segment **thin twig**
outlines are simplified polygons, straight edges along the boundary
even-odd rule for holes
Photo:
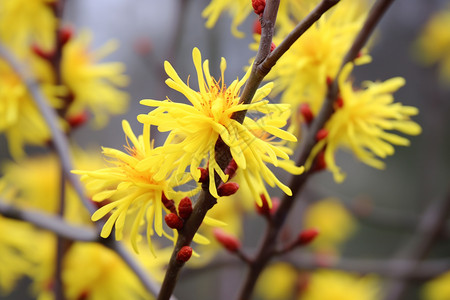
[[[426,281],[447,271],[450,269],[450,259],[435,259],[423,261],[418,264],[415,260],[401,259],[368,259],[340,258],[337,260],[331,259],[329,263],[324,264],[322,259],[318,260],[314,254],[302,253],[303,254],[280,257],[273,262],[286,262],[299,271],[313,271],[319,269],[337,270],[355,273],[362,275],[371,274],[376,274],[386,278],[402,278],[411,280]],[[189,269],[180,275],[185,280],[192,279],[207,272],[227,268],[243,268],[242,262],[234,257],[228,255],[216,257],[213,262],[201,268]],[[414,264],[415,268],[411,268]]]
[[[56,250],[55,265],[54,280],[54,284],[53,288],[56,300],[64,300],[65,298],[63,290],[62,274],[62,270],[63,258],[66,251],[66,247],[68,244],[68,240],[60,236],[56,236]],[[60,189],[59,206],[57,216],[62,219],[64,219],[64,214],[66,203],[66,181],[64,171],[60,167]]]
[[[68,180],[74,188],[76,193],[90,213],[91,214],[95,213],[96,208],[86,197],[78,177],[71,173],[73,167],[68,142],[63,132],[57,124],[58,116],[54,110],[47,104],[48,102],[46,98],[41,91],[39,85],[29,72],[25,72],[23,67],[4,46],[0,44],[0,56],[6,60],[23,81],[33,98],[49,128],[52,136],[52,140],[65,174]]]
[[[18,208],[11,205],[7,204],[5,200],[0,199],[0,214],[8,218],[24,221],[34,225],[42,229],[50,231],[63,238],[76,241],[89,242],[93,242],[98,240],[98,233],[93,229],[88,227],[71,225],[61,218],[56,216],[37,211],[27,210]]]
[[[249,269],[242,287],[239,297],[240,300],[246,300],[250,298],[259,275],[276,252],[276,242],[279,232],[292,208],[294,201],[303,188],[306,181],[311,173],[305,172],[300,175],[293,176],[289,186],[293,192],[292,196],[285,195],[278,209],[274,215],[272,225],[267,227],[266,233],[257,253],[253,264],[249,266]],[[338,94],[338,88],[336,79],[330,86],[326,98],[318,115],[313,121],[307,135],[301,142],[297,165],[304,165],[312,150],[316,142],[316,135],[333,113],[333,105]],[[346,55],[342,63],[341,70],[345,64],[353,60],[371,35],[375,27],[393,0],[378,0],[374,5],[369,14],[361,30],[356,37],[350,49]],[[336,77],[338,78],[340,71]]]

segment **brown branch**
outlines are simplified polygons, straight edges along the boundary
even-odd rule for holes
[[[250,266],[239,296],[239,300],[246,300],[250,298],[259,275],[276,252],[275,246],[279,232],[291,210],[295,198],[301,191],[311,172],[306,172],[300,175],[293,176],[289,185],[294,195],[290,196],[285,195],[277,211],[274,216],[271,226],[267,227],[266,233],[253,262]],[[324,103],[318,115],[313,121],[306,137],[302,140],[297,165],[304,165],[316,142],[316,135],[333,113],[333,105],[338,94],[338,87],[336,79],[330,86]],[[346,55],[342,63],[341,70],[346,63],[352,61],[357,55],[371,35],[375,27],[393,0],[378,0],[371,10],[361,30],[356,37],[350,49]],[[340,71],[336,77],[338,78]]]

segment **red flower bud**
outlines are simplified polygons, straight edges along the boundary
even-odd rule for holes
[[[322,151],[321,150],[317,155],[315,161],[314,171],[320,171],[326,169],[325,153],[323,149]]]
[[[231,179],[235,174],[238,168],[238,167],[234,159],[231,160],[231,161],[224,171],[225,174],[228,175],[229,175],[229,178],[227,179]]]
[[[307,103],[302,103],[299,108],[300,112],[304,119],[306,123],[306,124],[310,124],[313,121],[314,117],[314,116],[311,109],[309,104]]]
[[[172,213],[176,214],[176,210],[174,201],[167,198],[164,193],[162,193],[161,200],[164,206]]]
[[[34,53],[40,57],[46,60],[51,60],[55,54],[53,50],[47,51],[44,50],[39,46],[35,44],[34,43],[31,47],[31,49],[33,52]]]
[[[72,38],[73,34],[73,28],[68,26],[61,28],[59,32],[59,36],[61,45],[63,45],[65,44]]]
[[[272,52],[276,47],[275,42],[274,44],[273,42],[271,43],[270,52]]]
[[[235,193],[236,193],[239,188],[239,186],[238,184],[233,182],[228,182],[230,183],[226,183],[222,184],[219,186],[217,191],[219,196],[221,197],[233,195]]]
[[[313,228],[304,230],[299,234],[298,239],[298,244],[301,245],[305,245],[311,243],[316,237],[319,233],[319,232],[316,228]]]
[[[261,28],[261,24],[259,20],[260,19],[256,19],[253,25],[253,33],[261,35],[262,30]]]
[[[190,199],[191,198],[186,197],[182,199],[181,199],[179,204],[178,207],[178,212],[180,217],[184,219],[188,219],[191,214],[193,209],[192,207],[192,203]]]
[[[144,36],[137,38],[134,42],[133,48],[136,53],[143,56],[147,55],[152,52],[153,48],[152,42],[151,41],[148,37]]]
[[[231,252],[236,252],[241,246],[240,242],[237,238],[232,235],[225,232],[222,229],[216,228],[213,231],[214,236],[219,243],[226,249]]]
[[[262,14],[263,13],[265,8],[266,2],[265,0],[252,0],[252,6],[254,10],[254,12],[258,15]]]
[[[67,120],[68,123],[71,128],[75,128],[79,127],[85,123],[88,119],[88,114],[85,110],[84,112],[68,117]]]
[[[198,182],[201,183],[203,183],[208,182],[209,178],[209,173],[207,169],[199,167],[198,169],[200,170],[200,177]]]
[[[330,86],[333,82],[333,78],[332,78],[329,76],[327,76],[326,79],[327,86]]]
[[[268,202],[264,194],[261,194],[260,196],[263,204],[260,208],[260,206],[256,204],[256,210],[258,214],[268,217],[276,211],[279,206],[280,202],[279,198],[275,197],[271,198],[272,206],[273,207],[269,208]]]
[[[256,210],[258,214],[265,216],[269,216],[270,214],[270,210],[267,199],[266,198],[264,194],[262,194],[260,195],[262,202],[262,206],[259,206],[259,205],[255,203],[256,205]]]
[[[165,221],[168,226],[173,229],[177,229],[178,230],[182,228],[184,224],[183,220],[177,215],[174,213],[170,213],[165,216]]]
[[[344,104],[343,98],[340,96],[336,99],[336,102],[335,102],[338,108],[342,108]]]
[[[327,137],[328,133],[328,130],[323,128],[319,130],[316,135],[316,140],[319,141]]]
[[[185,262],[189,260],[192,254],[192,248],[189,246],[183,246],[179,251],[177,254],[176,259],[177,261],[181,262]]]

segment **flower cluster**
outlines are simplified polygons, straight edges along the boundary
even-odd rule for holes
[[[144,124],[144,134],[137,139],[126,121],[122,122],[127,139],[133,144],[126,146],[128,154],[114,149],[104,148],[104,153],[115,166],[95,171],[77,171],[87,183],[87,188],[93,192],[93,201],[111,201],[93,214],[93,220],[97,220],[112,212],[103,228],[102,236],[107,237],[115,223],[116,237],[121,238],[126,216],[128,209],[138,212],[132,227],[131,240],[136,241],[138,229],[144,218],[147,222],[147,235],[148,241],[155,230],[158,235],[170,236],[164,233],[162,222],[162,211],[170,212],[170,208],[161,202],[165,196],[177,205],[182,197],[189,196],[197,192],[200,187],[197,182],[201,181],[201,173],[199,168],[207,169],[205,181],[211,194],[215,197],[219,197],[215,179],[217,173],[223,182],[227,182],[229,177],[220,166],[221,162],[216,152],[218,142],[223,142],[229,149],[233,160],[245,180],[239,184],[248,184],[254,200],[261,206],[261,194],[265,194],[269,198],[264,183],[280,187],[286,194],[291,194],[290,189],[282,183],[266,165],[268,163],[278,166],[294,174],[300,174],[304,167],[297,167],[289,159],[290,150],[282,145],[282,141],[296,141],[295,137],[282,129],[289,117],[289,105],[271,104],[263,98],[270,92],[271,84],[267,84],[258,90],[250,104],[241,104],[239,100],[240,90],[248,78],[249,72],[240,80],[235,80],[227,87],[224,82],[224,74],[227,62],[223,58],[220,65],[221,79],[216,81],[210,74],[208,61],[202,61],[200,51],[195,47],[193,51],[193,60],[197,73],[198,91],[193,90],[183,82],[169,62],[165,62],[165,69],[170,78],[166,82],[171,88],[180,92],[189,100],[190,104],[178,103],[170,101],[142,100],[142,104],[156,108],[147,114],[138,116],[138,120]],[[160,131],[169,133],[165,143],[159,147],[153,147],[149,134],[151,125],[156,126]],[[246,117],[242,124],[233,118],[234,114],[246,110],[256,118]],[[188,191],[182,187],[193,181],[196,186]],[[197,242],[204,240],[198,234]]]
[[[421,131],[421,127],[409,118],[419,113],[418,109],[410,106],[404,106],[400,103],[395,103],[392,93],[405,84],[405,79],[398,77],[382,82],[363,82],[363,89],[355,89],[352,83],[348,78],[353,68],[350,62],[344,68],[339,78],[340,102],[335,112],[327,122],[324,128],[328,134],[316,143],[312,151],[307,166],[311,166],[313,159],[320,151],[324,151],[324,158],[328,169],[333,173],[334,179],[338,182],[344,181],[344,175],[336,164],[334,156],[338,148],[346,148],[351,150],[359,160],[372,167],[380,169],[384,168],[384,163],[381,159],[394,154],[394,149],[392,145],[408,146],[410,142],[405,138],[389,131],[395,130],[408,135],[418,135]]]

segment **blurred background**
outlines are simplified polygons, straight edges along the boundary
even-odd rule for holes
[[[396,147],[396,154],[386,159],[387,170],[380,171],[367,166],[355,160],[351,153],[338,153],[337,162],[347,174],[347,178],[342,184],[336,184],[330,173],[324,172],[311,178],[299,202],[310,203],[329,197],[339,198],[359,219],[356,231],[342,246],[341,256],[362,259],[387,259],[398,255],[399,250],[413,239],[420,216],[432,201],[449,197],[450,165],[450,85],[439,78],[436,66],[423,66],[414,59],[412,47],[424,25],[432,15],[449,5],[450,1],[436,0],[396,0],[380,23],[372,51],[373,62],[356,70],[354,74],[357,81],[372,80],[385,80],[398,75],[406,79],[406,85],[395,94],[395,99],[403,104],[418,107],[421,113],[413,119],[423,127],[422,135],[411,137],[411,147]],[[245,67],[254,54],[247,46],[253,41],[252,28],[255,17],[253,13],[239,28],[247,35],[242,39],[237,39],[230,32],[231,19],[225,14],[221,16],[215,27],[211,29],[205,28],[201,12],[209,2],[205,0],[76,0],[67,0],[64,15],[65,22],[72,25],[77,29],[88,28],[94,32],[93,48],[98,48],[110,39],[117,39],[120,43],[120,48],[104,60],[125,62],[130,84],[126,89],[131,98],[128,113],[122,116],[113,116],[107,128],[98,131],[86,126],[75,132],[75,139],[84,147],[99,149],[103,146],[120,149],[125,142],[121,126],[121,119],[128,120],[137,133],[140,129],[136,115],[149,112],[148,108],[139,104],[140,99],[164,99],[168,97],[175,101],[185,101],[181,96],[168,88],[163,82],[167,77],[162,67],[164,60],[169,60],[183,79],[194,72],[191,56],[192,48],[197,47],[201,50],[203,57],[210,60],[211,72],[217,76],[220,57],[226,57],[228,66],[225,77],[229,84],[234,78],[243,76]],[[240,264],[231,264],[226,268],[219,270],[212,268],[182,275],[174,294],[180,299],[231,299],[245,272]],[[249,216],[244,229],[244,245],[251,252],[257,245],[263,231],[263,220],[256,216]],[[433,246],[428,258],[450,258],[450,235]],[[288,222],[289,228],[301,228],[303,207],[298,205]],[[409,286],[408,293],[403,299],[413,300],[420,299],[421,281],[415,281]],[[5,159],[9,158],[5,140],[3,135],[0,139],[0,156]],[[23,299],[24,295],[18,292],[2,299]],[[155,130],[153,137],[159,145],[162,140]],[[450,225],[447,221],[448,234]]]

